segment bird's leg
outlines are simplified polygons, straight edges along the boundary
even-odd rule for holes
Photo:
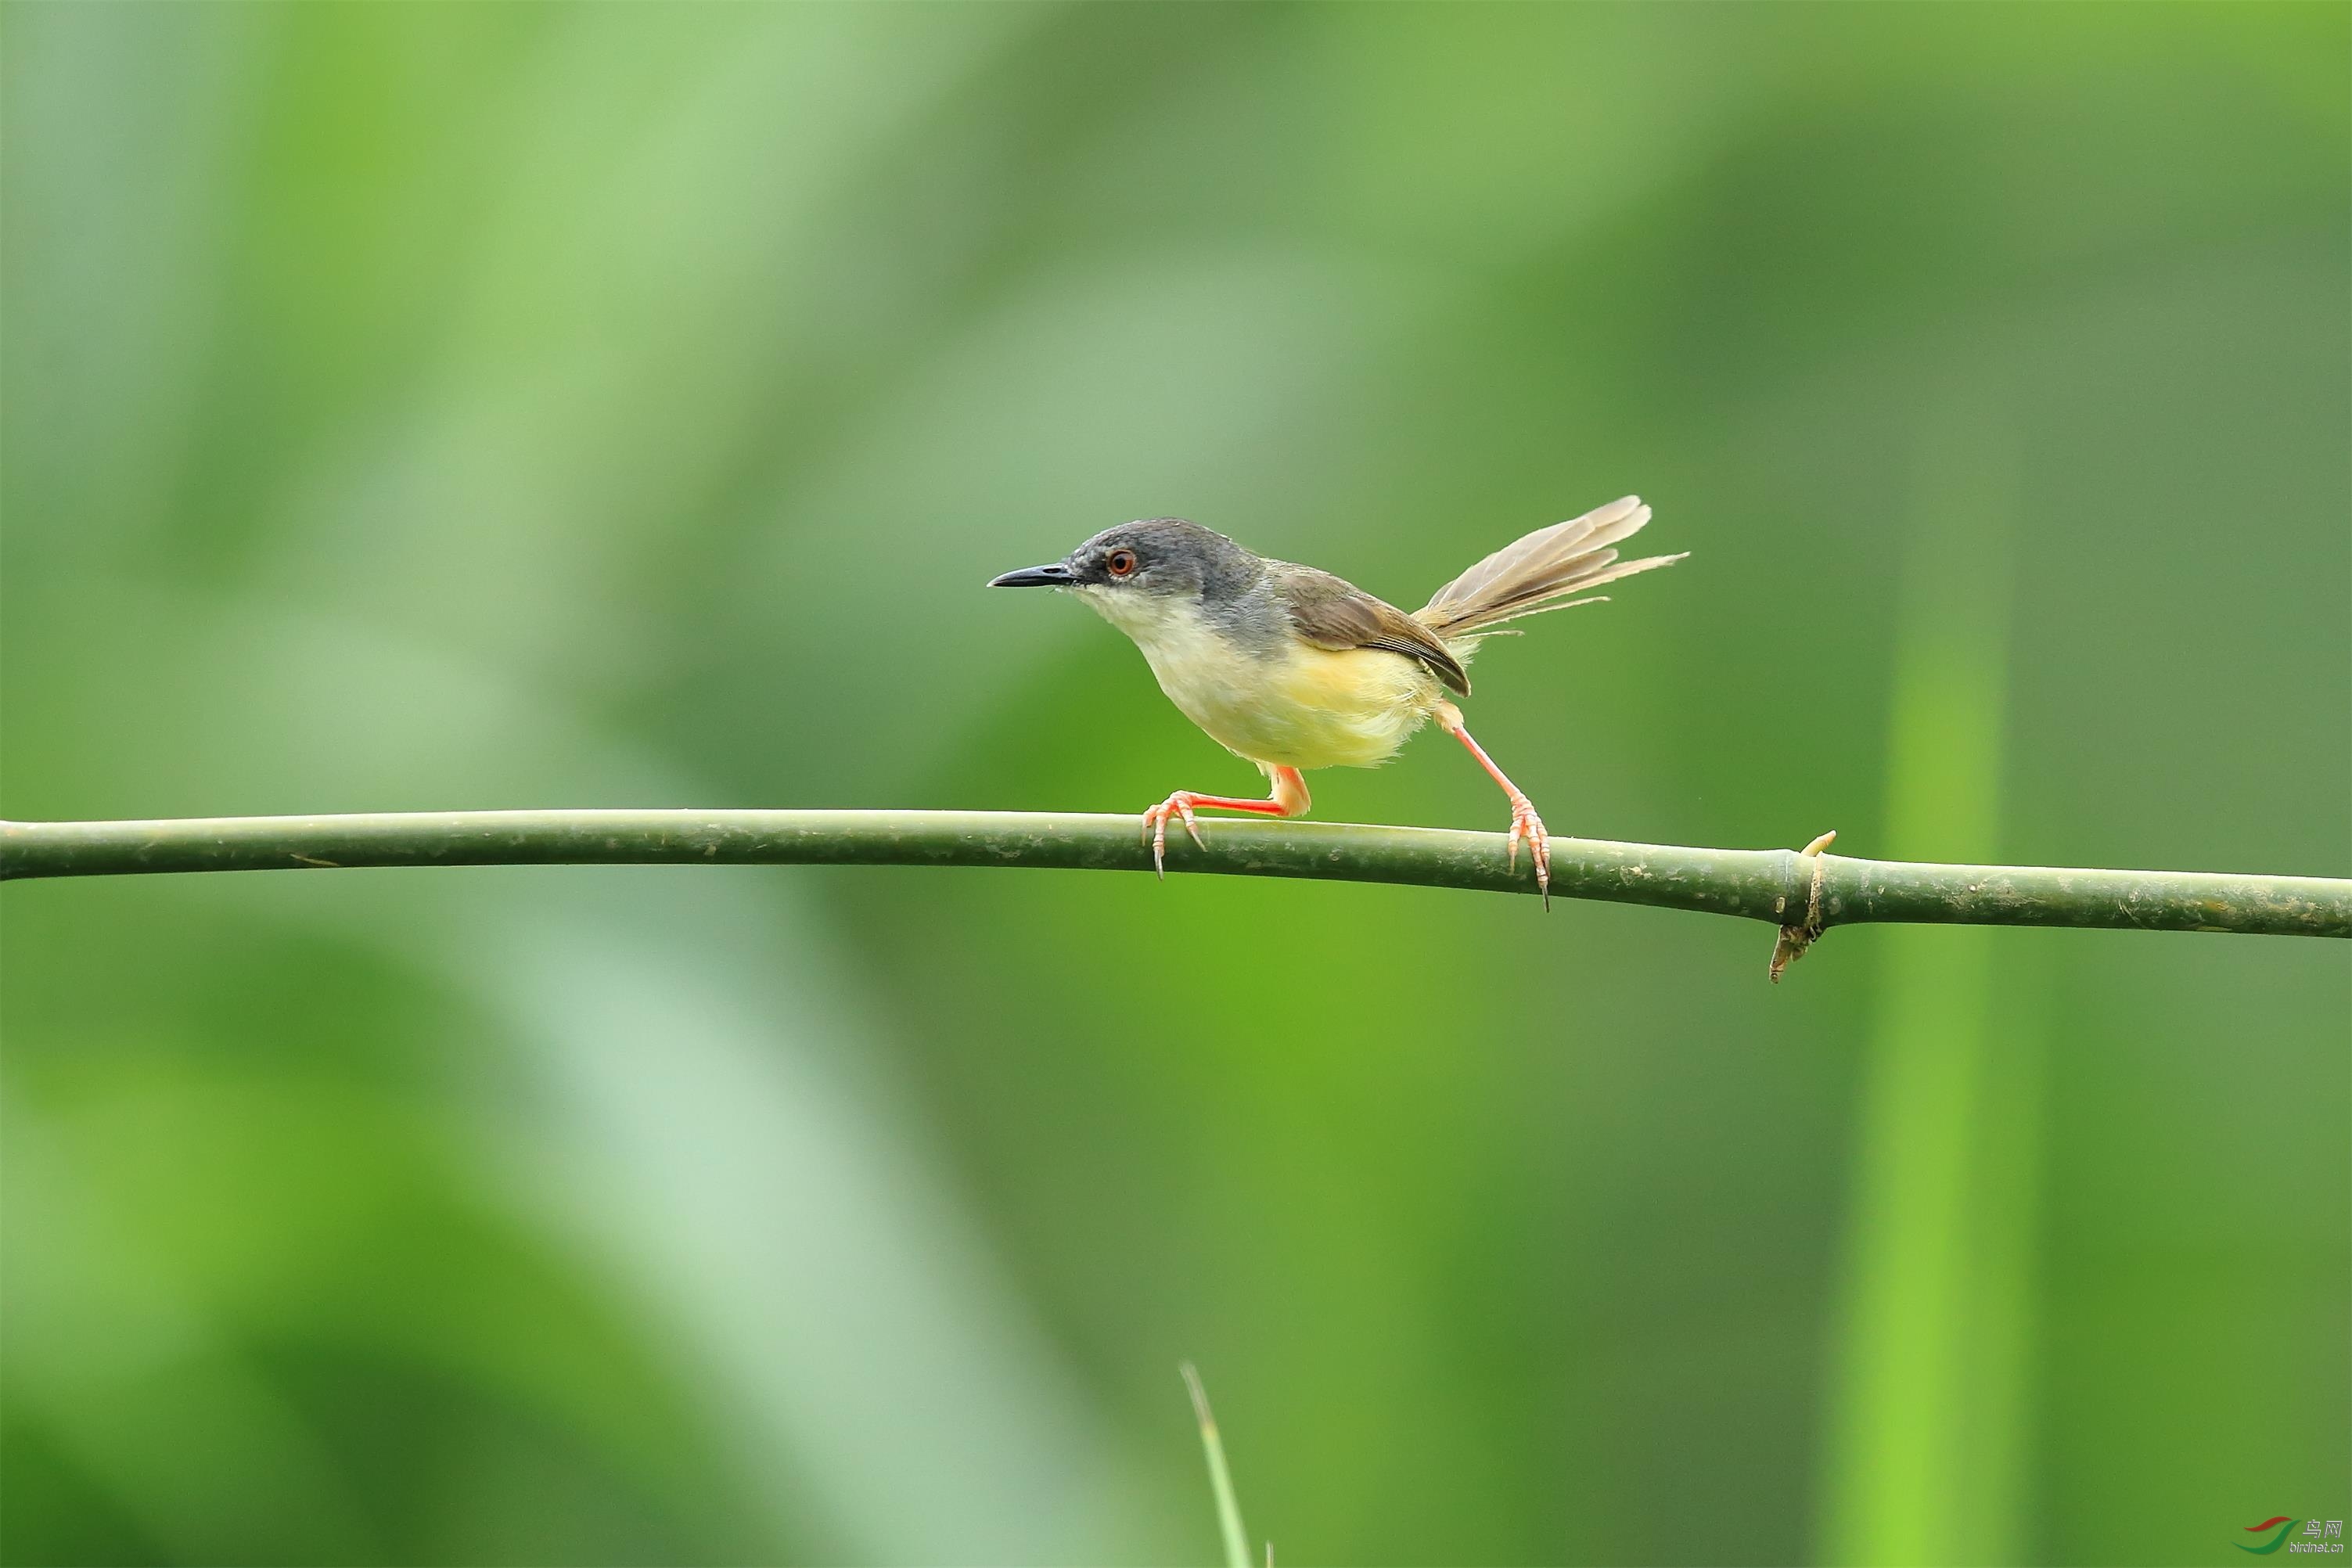
[[[1271,765],[1266,769],[1272,783],[1272,797],[1263,800],[1216,795],[1180,790],[1143,813],[1143,832],[1152,847],[1156,872],[1164,879],[1164,853],[1167,825],[1171,816],[1179,817],[1196,845],[1206,847],[1194,816],[1195,808],[1219,808],[1281,817],[1304,816],[1312,803],[1303,774],[1297,768]]]
[[[1517,787],[1466,730],[1460,710],[1451,703],[1441,703],[1433,713],[1440,726],[1458,739],[1508,796],[1512,816],[1507,848],[1510,867],[1515,870],[1517,850],[1523,837],[1528,841],[1545,909],[1549,910],[1549,837],[1542,820],[1525,794]]]

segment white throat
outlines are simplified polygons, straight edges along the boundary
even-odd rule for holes
[[[1100,616],[1135,641],[1158,669],[1160,662],[1156,648],[1180,658],[1185,649],[1216,635],[1195,597],[1078,585],[1071,590]]]

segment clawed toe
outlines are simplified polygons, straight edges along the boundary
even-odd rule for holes
[[[1179,816],[1188,835],[1197,846],[1205,849],[1206,846],[1190,800],[1185,792],[1179,792],[1144,813],[1142,817],[1144,836],[1151,846],[1156,874],[1163,880],[1165,877],[1164,859],[1167,825],[1171,816]]]
[[[1274,795],[1265,801],[1187,791],[1178,791],[1142,814],[1143,835],[1151,847],[1155,870],[1164,881],[1167,826],[1171,816],[1180,818],[1189,837],[1203,851],[1208,848],[1195,808],[1224,810],[1280,817],[1301,815],[1308,809],[1309,796],[1297,768],[1272,765],[1267,769],[1274,783]]]
[[[1515,872],[1519,842],[1524,837],[1528,843],[1544,907],[1549,910],[1549,854],[1548,832],[1539,816],[1525,797],[1514,799],[1507,847],[1508,864]]]
[[[1528,798],[1494,762],[1463,725],[1460,711],[1450,703],[1439,703],[1435,715],[1441,726],[1461,742],[1509,799],[1513,815],[1507,843],[1508,866],[1515,875],[1518,846],[1522,837],[1528,840],[1539,889],[1547,910],[1549,907],[1549,855],[1548,831]]]

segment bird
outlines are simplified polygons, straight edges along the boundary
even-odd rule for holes
[[[1215,809],[1287,818],[1304,816],[1312,805],[1304,773],[1334,766],[1374,767],[1388,761],[1430,721],[1460,742],[1507,795],[1511,811],[1506,861],[1513,875],[1523,839],[1547,909],[1550,871],[1549,832],[1529,799],[1471,734],[1454,699],[1470,696],[1469,663],[1482,643],[1507,621],[1606,600],[1588,590],[1685,559],[1687,552],[1622,561],[1616,546],[1647,525],[1653,510],[1631,495],[1520,538],[1467,568],[1410,615],[1327,571],[1259,555],[1210,528],[1173,516],[1134,521],[1099,531],[1059,561],[999,574],[990,587],[1049,587],[1075,595],[1138,645],[1164,693],[1200,730],[1268,776],[1271,795],[1264,800],[1179,789],[1143,814],[1143,833],[1164,880],[1168,822],[1178,819],[1195,844],[1206,847],[1195,811]]]

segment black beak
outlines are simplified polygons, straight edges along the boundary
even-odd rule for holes
[[[1066,564],[1056,563],[1009,572],[992,579],[988,585],[993,587],[1029,587],[1066,585],[1073,582],[1073,575]]]

